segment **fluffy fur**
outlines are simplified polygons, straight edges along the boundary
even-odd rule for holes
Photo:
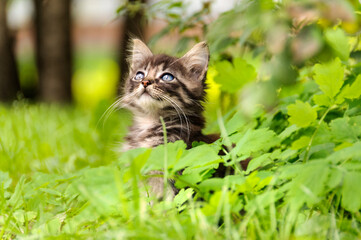
[[[202,105],[205,95],[205,80],[208,66],[209,54],[207,45],[203,42],[196,45],[187,53],[183,57],[179,58],[163,55],[153,55],[147,46],[139,40],[134,39],[131,54],[129,76],[125,84],[124,97],[122,103],[124,107],[129,109],[134,115],[134,123],[130,130],[123,148],[125,150],[140,147],[154,147],[163,143],[163,130],[160,118],[161,116],[165,121],[168,139],[171,143],[177,140],[183,140],[190,148],[193,141],[201,141],[210,142],[209,137],[203,135],[201,131],[205,124],[204,118],[202,115],[203,109]],[[168,73],[174,76],[173,81],[162,81],[161,76]],[[144,79],[136,81],[135,77],[138,72],[144,73]],[[144,87],[144,81],[149,81],[150,86]]]
[[[197,44],[188,52],[183,57],[179,58],[166,55],[154,55],[144,43],[134,38],[131,53],[129,75],[125,82],[124,95],[120,102],[122,106],[130,110],[134,116],[134,122],[130,129],[124,145],[123,150],[141,147],[154,147],[164,143],[163,134],[163,128],[160,120],[161,116],[165,122],[168,141],[173,142],[177,140],[183,140],[190,148],[193,141],[203,141],[208,143],[215,140],[215,136],[206,136],[202,134],[202,130],[205,124],[204,118],[202,114],[203,110],[202,104],[205,97],[205,81],[207,72],[209,57],[209,52],[207,44],[203,42]],[[158,196],[162,195],[163,181],[159,178],[151,178],[150,183]],[[169,74],[175,78],[168,81],[163,79],[165,74]]]

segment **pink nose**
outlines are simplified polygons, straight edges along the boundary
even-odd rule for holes
[[[141,82],[144,87],[145,88],[150,85],[151,85],[151,81],[147,80],[144,80]]]

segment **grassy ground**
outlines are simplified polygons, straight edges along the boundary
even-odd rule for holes
[[[179,216],[177,207],[189,198],[191,193],[183,194],[177,206],[172,203],[159,204],[154,208],[150,208],[146,198],[129,190],[129,182],[125,180],[123,175],[130,156],[122,156],[126,161],[119,161],[118,149],[130,123],[130,114],[120,110],[104,121],[100,119],[106,108],[100,106],[92,112],[71,106],[44,105],[34,105],[16,101],[12,106],[0,106],[0,237],[2,239],[122,239],[126,238],[141,239],[186,239],[195,234],[209,239],[217,236],[217,226],[209,226],[205,219],[198,222],[199,209],[196,209],[197,202],[192,202],[192,218]],[[205,224],[200,230],[198,224]],[[136,188],[140,185],[135,183]]]
[[[105,105],[100,104],[94,111],[85,110],[71,106],[43,105],[32,105],[21,102],[17,102],[10,106],[0,106],[0,168],[2,171],[9,172],[11,177],[17,180],[23,175],[31,176],[35,172],[62,174],[70,173],[86,167],[94,167],[108,164],[114,161],[117,156],[117,149],[120,145],[123,137],[127,131],[127,127],[130,122],[130,114],[121,111],[113,114],[105,121],[101,120]]]

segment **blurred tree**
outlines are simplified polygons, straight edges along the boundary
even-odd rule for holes
[[[19,79],[13,49],[12,39],[9,32],[9,29],[7,28],[6,11],[7,0],[0,0],[0,100],[7,101],[15,99],[17,94],[20,89]]]
[[[145,18],[144,14],[146,2],[146,0],[128,0],[122,7],[118,9],[118,13],[124,14],[125,18],[123,27],[123,31],[121,39],[121,47],[119,57],[119,61],[121,73],[120,86],[122,86],[124,79],[128,73],[128,65],[126,60],[128,55],[127,50],[129,48],[130,40],[134,38],[144,39],[144,34]]]
[[[55,102],[66,102],[71,100],[71,77],[72,73],[71,38],[71,15],[70,10],[71,0],[53,0],[49,1],[41,0],[34,0],[35,6],[36,43],[37,59],[41,98],[46,101]]]

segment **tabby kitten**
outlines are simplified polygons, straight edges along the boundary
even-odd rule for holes
[[[125,83],[124,96],[122,99],[122,105],[133,113],[134,117],[134,122],[130,129],[122,150],[127,150],[140,147],[154,147],[164,143],[163,134],[163,127],[160,118],[162,117],[165,123],[168,141],[173,142],[179,140],[183,140],[190,149],[193,141],[202,141],[208,143],[215,141],[215,136],[206,136],[202,134],[202,129],[205,125],[205,121],[202,115],[203,109],[202,104],[205,98],[205,82],[209,58],[209,52],[207,44],[203,42],[197,44],[181,58],[172,57],[162,54],[158,55],[154,55],[146,45],[138,39],[134,39],[131,52],[129,76]],[[162,178],[150,178],[151,191],[156,193],[160,197],[163,193],[163,183]],[[159,174],[159,172],[151,172],[154,173]]]

